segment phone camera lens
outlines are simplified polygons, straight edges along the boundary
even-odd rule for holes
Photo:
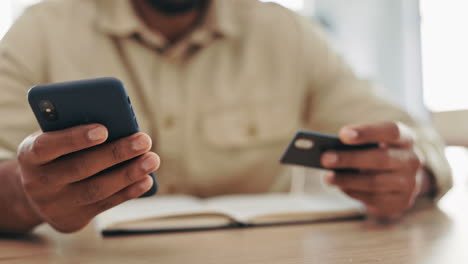
[[[49,121],[53,121],[57,120],[57,114],[55,106],[50,100],[41,100],[38,105],[41,112],[44,118]]]

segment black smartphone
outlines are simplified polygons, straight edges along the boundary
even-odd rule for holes
[[[28,93],[28,100],[31,107],[42,130],[45,132],[55,131],[87,124],[96,123],[104,125],[108,130],[108,139],[106,143],[125,137],[132,135],[139,132],[139,127],[128,95],[123,84],[120,80],[113,78],[99,78],[94,79],[39,85],[30,89]],[[156,194],[158,186],[153,172],[150,176],[153,178],[154,184],[150,190],[141,197],[146,197]]]
[[[341,142],[339,138],[334,136],[312,132],[303,131],[299,131],[289,145],[280,160],[281,163],[323,169],[321,162],[321,157],[323,153],[332,150],[361,150],[375,148],[379,148],[377,143],[358,145],[347,145]],[[349,171],[346,169],[340,169],[340,171]],[[352,169],[348,170],[352,172]]]

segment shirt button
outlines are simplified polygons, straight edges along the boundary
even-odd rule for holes
[[[250,125],[247,129],[247,135],[250,137],[256,137],[258,134],[258,130],[256,126],[252,125]]]
[[[175,121],[174,117],[170,116],[167,116],[164,120],[164,128],[169,129],[173,128],[175,125]]]
[[[157,52],[162,54],[166,52],[168,48],[167,46],[164,46],[160,47],[156,47],[155,49]]]
[[[195,54],[196,53],[201,50],[202,46],[199,44],[194,44],[188,48],[187,52],[187,56],[190,56]]]

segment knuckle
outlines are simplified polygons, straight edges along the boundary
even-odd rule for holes
[[[28,163],[28,159],[25,151],[21,148],[20,148],[17,153],[17,159],[20,164],[24,164]]]
[[[383,160],[385,160],[385,168],[389,168],[394,169],[402,167],[402,163],[401,158],[403,156],[401,152],[401,151],[394,149],[386,149],[385,151]]]
[[[368,159],[368,162],[370,162],[370,164],[374,164],[376,167],[384,169],[389,167],[391,161],[390,154],[388,149],[383,149],[381,150],[377,150],[373,156],[372,153]]]
[[[114,161],[118,161],[125,160],[125,154],[123,150],[125,149],[121,147],[121,145],[116,142],[117,143],[112,143],[110,146],[111,154]]]
[[[24,191],[28,194],[35,190],[37,187],[37,182],[28,177],[23,177],[22,182],[22,186]]]
[[[131,200],[137,197],[138,195],[135,190],[130,190],[123,193],[123,201],[126,201]]]
[[[85,158],[77,160],[72,159],[70,163],[68,165],[68,170],[66,170],[71,172],[72,179],[73,178],[77,178],[78,179],[85,178],[90,176],[88,162]]]
[[[50,179],[49,174],[44,171],[39,170],[37,173],[37,176],[38,182],[44,185],[46,185],[50,183]]]
[[[124,178],[127,183],[131,183],[135,182],[138,178],[136,174],[134,172],[130,166],[126,166],[124,169],[123,174],[124,174]]]
[[[84,203],[90,203],[94,202],[97,198],[101,188],[100,187],[99,185],[93,182],[94,183],[89,183],[85,185],[84,186],[83,190],[81,193],[81,198]]]
[[[143,191],[139,188],[131,188],[124,192],[123,197],[123,201],[126,201],[131,200],[136,198],[142,194],[143,194]]]
[[[382,174],[378,174],[371,178],[374,179],[370,182],[372,182],[372,189],[378,192],[385,192],[388,187],[388,181],[386,176]]]
[[[64,136],[64,138],[65,144],[74,149],[81,147],[77,136],[77,130],[75,129],[70,129],[68,130],[67,130]]]
[[[47,146],[47,143],[43,140],[41,140],[41,137],[36,137],[31,144],[30,152],[32,153],[34,157],[38,158],[42,156],[46,150]]]
[[[382,166],[380,167],[385,166],[386,169],[392,165],[393,155],[392,150],[387,148],[385,150],[384,148],[382,155],[383,157],[381,159],[377,159],[380,160],[381,164],[378,165]]]
[[[17,159],[20,164],[28,164],[29,162],[29,158],[27,148],[28,150],[29,145],[27,141],[25,139],[19,146],[17,152]]]
[[[25,177],[22,179],[21,186],[23,191],[25,195],[34,201],[37,194],[44,190],[43,189],[41,185],[41,184],[38,183],[38,181],[30,177]]]
[[[21,164],[25,164],[30,163],[30,153],[33,147],[39,136],[34,134],[25,138],[19,145],[17,149],[17,159]]]
[[[76,178],[79,176],[77,175],[81,175],[81,171],[82,169],[81,165],[77,162],[71,162],[65,167],[68,167],[70,174],[71,178]],[[64,169],[63,171],[65,171]]]
[[[53,198],[52,198],[48,196],[46,197],[32,196],[30,198],[35,208],[39,214],[49,221],[53,221],[53,218],[57,218],[60,211],[58,206],[56,202],[54,202]]]
[[[394,140],[398,140],[401,136],[400,126],[398,122],[390,122],[389,124],[388,122],[389,128],[390,137]]]
[[[49,179],[48,175],[44,172],[39,170],[37,172],[33,173],[24,173],[22,170],[20,174],[21,180],[21,184],[22,186],[24,191],[29,194],[32,193],[36,192],[41,189],[42,189],[44,182],[47,184]]]
[[[394,177],[393,176],[393,181],[392,183],[395,187],[396,190],[404,192],[413,188],[412,185],[413,187],[412,181],[409,180],[408,177],[407,177],[403,175],[398,175]]]
[[[336,155],[336,165],[339,166],[350,166],[354,165],[355,161],[355,160],[352,155],[348,155],[348,154],[344,152],[339,152],[341,153],[335,153]]]

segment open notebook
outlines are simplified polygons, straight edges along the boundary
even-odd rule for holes
[[[158,196],[133,200],[118,206],[100,215],[97,219],[98,228],[106,235],[125,233],[161,232],[220,228],[291,223],[346,218],[363,215],[363,209],[362,204],[341,194],[333,193],[324,194],[319,195],[293,194],[236,195],[224,196],[208,199],[199,199],[189,196]]]

